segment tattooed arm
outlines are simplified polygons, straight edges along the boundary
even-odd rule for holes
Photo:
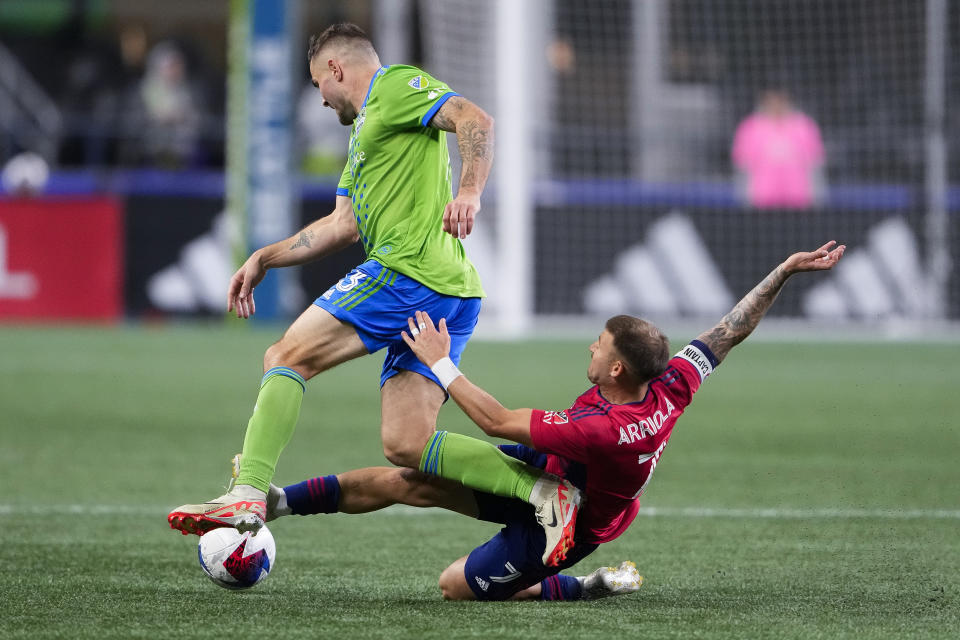
[[[719,361],[723,360],[732,348],[741,342],[753,331],[772,304],[788,278],[795,273],[804,271],[830,270],[841,258],[846,247],[842,245],[832,249],[835,242],[831,241],[815,251],[795,253],[776,268],[750,292],[714,327],[698,336],[698,340],[707,345]]]
[[[297,265],[321,258],[344,248],[357,241],[359,237],[353,214],[351,198],[344,196],[337,196],[335,209],[331,214],[315,221],[293,236],[262,248],[254,252],[233,276],[228,287],[228,312],[235,310],[239,318],[247,318],[255,312],[253,289],[264,277],[268,269]]]
[[[472,231],[475,215],[480,209],[480,198],[491,168],[494,152],[494,120],[479,107],[460,96],[453,96],[444,103],[430,121],[431,126],[456,134],[462,165],[458,192],[456,198],[446,206],[443,219],[443,230],[462,239]]]

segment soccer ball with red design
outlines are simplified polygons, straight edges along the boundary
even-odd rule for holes
[[[268,576],[274,564],[276,550],[274,538],[265,525],[255,535],[250,532],[241,533],[230,527],[219,528],[208,532],[200,538],[198,549],[199,564],[214,583],[224,588],[236,590],[246,589],[254,586]]]

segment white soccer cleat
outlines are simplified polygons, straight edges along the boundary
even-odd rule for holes
[[[235,491],[236,480],[239,470],[240,454],[236,454],[232,461],[233,465],[232,476],[225,494],[213,500],[200,504],[189,504],[180,506],[169,513],[168,522],[171,528],[181,531],[184,535],[193,534],[201,536],[217,528],[234,528],[242,533],[249,531],[255,534],[263,527],[267,517],[267,500],[254,498]]]
[[[590,600],[632,593],[638,591],[643,582],[643,577],[639,575],[634,563],[630,561],[624,561],[617,567],[602,567],[586,576],[575,578],[581,583],[583,599]]]
[[[241,532],[256,532],[263,527],[266,507],[265,501],[247,498],[228,493],[213,500],[200,504],[182,505],[169,513],[168,522],[171,528],[179,530],[185,535],[190,534],[202,535],[217,528],[232,527]]]
[[[268,522],[274,520],[282,515],[290,515],[277,512],[277,506],[280,498],[284,496],[283,489],[271,483],[267,492],[266,503],[265,521]],[[227,489],[227,493],[231,492],[239,475],[242,453],[237,453],[232,459],[232,474]]]
[[[530,500],[534,507],[537,520],[544,530],[546,537],[545,550],[542,559],[545,566],[559,566],[566,558],[566,554],[574,545],[574,537],[577,513],[582,499],[580,491],[569,482],[551,474],[544,474],[534,487]]]

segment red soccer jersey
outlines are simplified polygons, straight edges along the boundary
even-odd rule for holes
[[[650,382],[643,401],[615,406],[605,400],[596,386],[581,395],[568,411],[548,411],[534,410],[531,419],[531,437],[535,449],[548,455],[546,471],[568,479],[583,490],[586,500],[577,522],[578,537],[589,543],[605,543],[621,535],[635,518],[639,508],[639,497],[648,483],[672,432],[673,426],[703,381],[718,363],[709,348],[700,341],[694,340],[670,360],[664,374]]]

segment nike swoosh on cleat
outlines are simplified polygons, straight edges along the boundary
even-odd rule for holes
[[[554,527],[557,525],[558,521],[556,515],[556,511],[552,504],[551,506],[551,513],[552,521],[548,524],[545,526],[550,527]]]

